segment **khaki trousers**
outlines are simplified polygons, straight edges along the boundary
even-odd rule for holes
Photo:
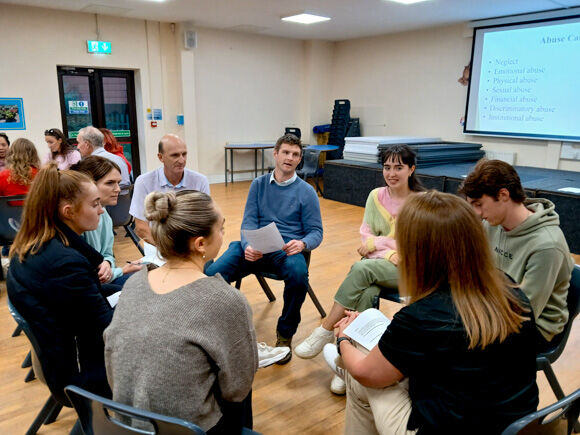
[[[390,435],[405,435],[416,434],[415,430],[411,431],[407,430],[407,425],[411,411],[411,402],[408,392],[408,378],[394,385],[384,388],[374,388],[364,387],[347,372],[346,377],[347,394],[345,435],[367,435],[371,434]]]

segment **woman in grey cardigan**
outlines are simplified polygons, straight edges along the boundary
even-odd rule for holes
[[[145,200],[146,216],[152,223],[152,234],[160,253],[167,261],[165,265],[152,271],[141,270],[127,281],[110,325],[105,332],[105,354],[107,373],[114,400],[140,408],[188,420],[200,425],[208,434],[221,433],[240,433],[243,426],[252,428],[251,389],[254,375],[258,367],[258,354],[251,310],[244,296],[218,276],[208,278],[203,272],[204,264],[216,256],[222,243],[224,219],[218,207],[207,194],[196,191],[150,193]]]

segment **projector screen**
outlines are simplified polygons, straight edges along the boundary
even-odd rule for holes
[[[474,33],[471,64],[471,79],[469,85],[464,128],[464,133],[470,134],[517,137],[571,141],[580,141],[580,16],[489,27],[475,28]]]

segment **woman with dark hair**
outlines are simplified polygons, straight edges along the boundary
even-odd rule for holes
[[[400,258],[400,292],[409,298],[408,304],[395,315],[377,345],[367,354],[363,353],[353,341],[344,334],[344,330],[359,314],[351,311],[337,325],[337,347],[346,371],[347,397],[345,433],[386,434],[418,433],[425,434],[499,434],[512,422],[534,411],[537,405],[535,326],[529,302],[522,291],[507,283],[502,273],[495,266],[483,226],[467,202],[454,195],[432,191],[409,198],[400,211],[396,234]]]
[[[83,232],[96,229],[103,209],[100,204],[98,191],[93,181],[83,174],[72,171],[58,171],[55,163],[51,163],[38,173],[25,202],[21,225],[10,251],[11,260],[7,278],[8,295],[13,305],[29,324],[44,354],[43,363],[44,373],[48,383],[62,392],[65,386],[74,384],[97,394],[111,397],[105,374],[103,332],[110,322],[114,312],[102,293],[96,269],[104,259],[80,237]]]
[[[20,138],[15,140],[9,150],[6,160],[7,164],[6,169],[0,171],[0,196],[24,195],[28,193],[30,186],[40,167],[40,161],[35,147],[33,143],[27,139]]]
[[[44,133],[46,142],[49,148],[49,151],[45,158],[45,162],[56,161],[58,165],[58,169],[62,170],[69,169],[74,164],[81,160],[81,154],[75,147],[68,142],[62,131],[56,128],[52,128],[44,131]]]
[[[398,212],[404,201],[415,192],[422,191],[423,188],[415,176],[416,158],[415,152],[405,145],[396,145],[387,149],[382,155],[383,167],[383,176],[387,186],[375,189],[368,195],[363,222],[360,229],[361,244],[357,251],[363,257],[361,261],[355,263],[337,291],[332,309],[321,325],[312,332],[309,336],[293,350],[300,358],[312,358],[320,353],[325,344],[334,341],[334,324],[345,316],[345,309],[361,311],[371,307],[375,296],[380,293],[381,288],[389,288],[396,293],[399,275],[397,266],[399,258],[394,233]],[[336,394],[344,394],[346,388],[342,379],[336,375],[331,382],[330,390]]]
[[[142,268],[141,264],[127,263],[122,267],[116,267],[113,249],[114,239],[113,222],[105,208],[100,217],[98,229],[85,232],[82,237],[96,250],[104,257],[104,261],[99,266],[98,273],[101,283],[108,283],[122,287],[131,274]],[[87,156],[70,169],[86,174],[95,182],[100,194],[100,202],[103,207],[116,205],[120,191],[121,176],[119,167],[114,162],[99,156]]]
[[[8,151],[10,143],[8,136],[4,132],[0,132],[0,170],[3,170],[5,167],[5,161]]]
[[[131,165],[127,159],[124,154],[123,147],[119,144],[117,140],[113,134],[109,129],[103,128],[98,129],[103,133],[104,137],[104,146],[105,150],[120,157],[124,160],[127,165],[129,173],[130,173],[132,169]]]
[[[200,426],[209,434],[240,434],[243,427],[252,427],[251,392],[254,375],[258,367],[258,353],[251,310],[244,296],[218,276],[207,277],[204,273],[204,264],[217,256],[222,243],[224,219],[218,207],[206,193],[185,190],[177,192],[152,192],[145,199],[145,216],[152,224],[152,235],[159,252],[168,263],[152,271],[142,270],[133,275],[125,285],[112,322],[105,332],[105,356],[108,376],[115,400],[143,409],[192,421]]]

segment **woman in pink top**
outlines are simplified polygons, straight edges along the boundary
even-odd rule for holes
[[[397,265],[398,257],[395,237],[395,221],[399,210],[409,195],[424,190],[415,175],[416,155],[407,145],[395,145],[383,152],[383,176],[387,186],[374,189],[367,198],[363,222],[360,228],[361,244],[357,251],[363,258],[354,265],[337,291],[332,309],[321,325],[312,332],[310,336],[294,349],[295,354],[302,358],[312,358],[320,353],[324,345],[334,341],[334,325],[345,316],[345,310],[362,311],[371,307],[375,296],[379,294],[382,288],[390,288],[394,294],[398,292],[397,286],[399,277]],[[331,384],[331,391],[337,394],[344,394],[346,386],[340,377],[335,376]]]
[[[65,136],[60,129],[52,128],[44,131],[45,139],[50,151],[46,154],[45,163],[56,160],[59,170],[65,170],[71,168],[69,167],[81,160],[81,156],[79,151],[74,146],[69,144]]]

